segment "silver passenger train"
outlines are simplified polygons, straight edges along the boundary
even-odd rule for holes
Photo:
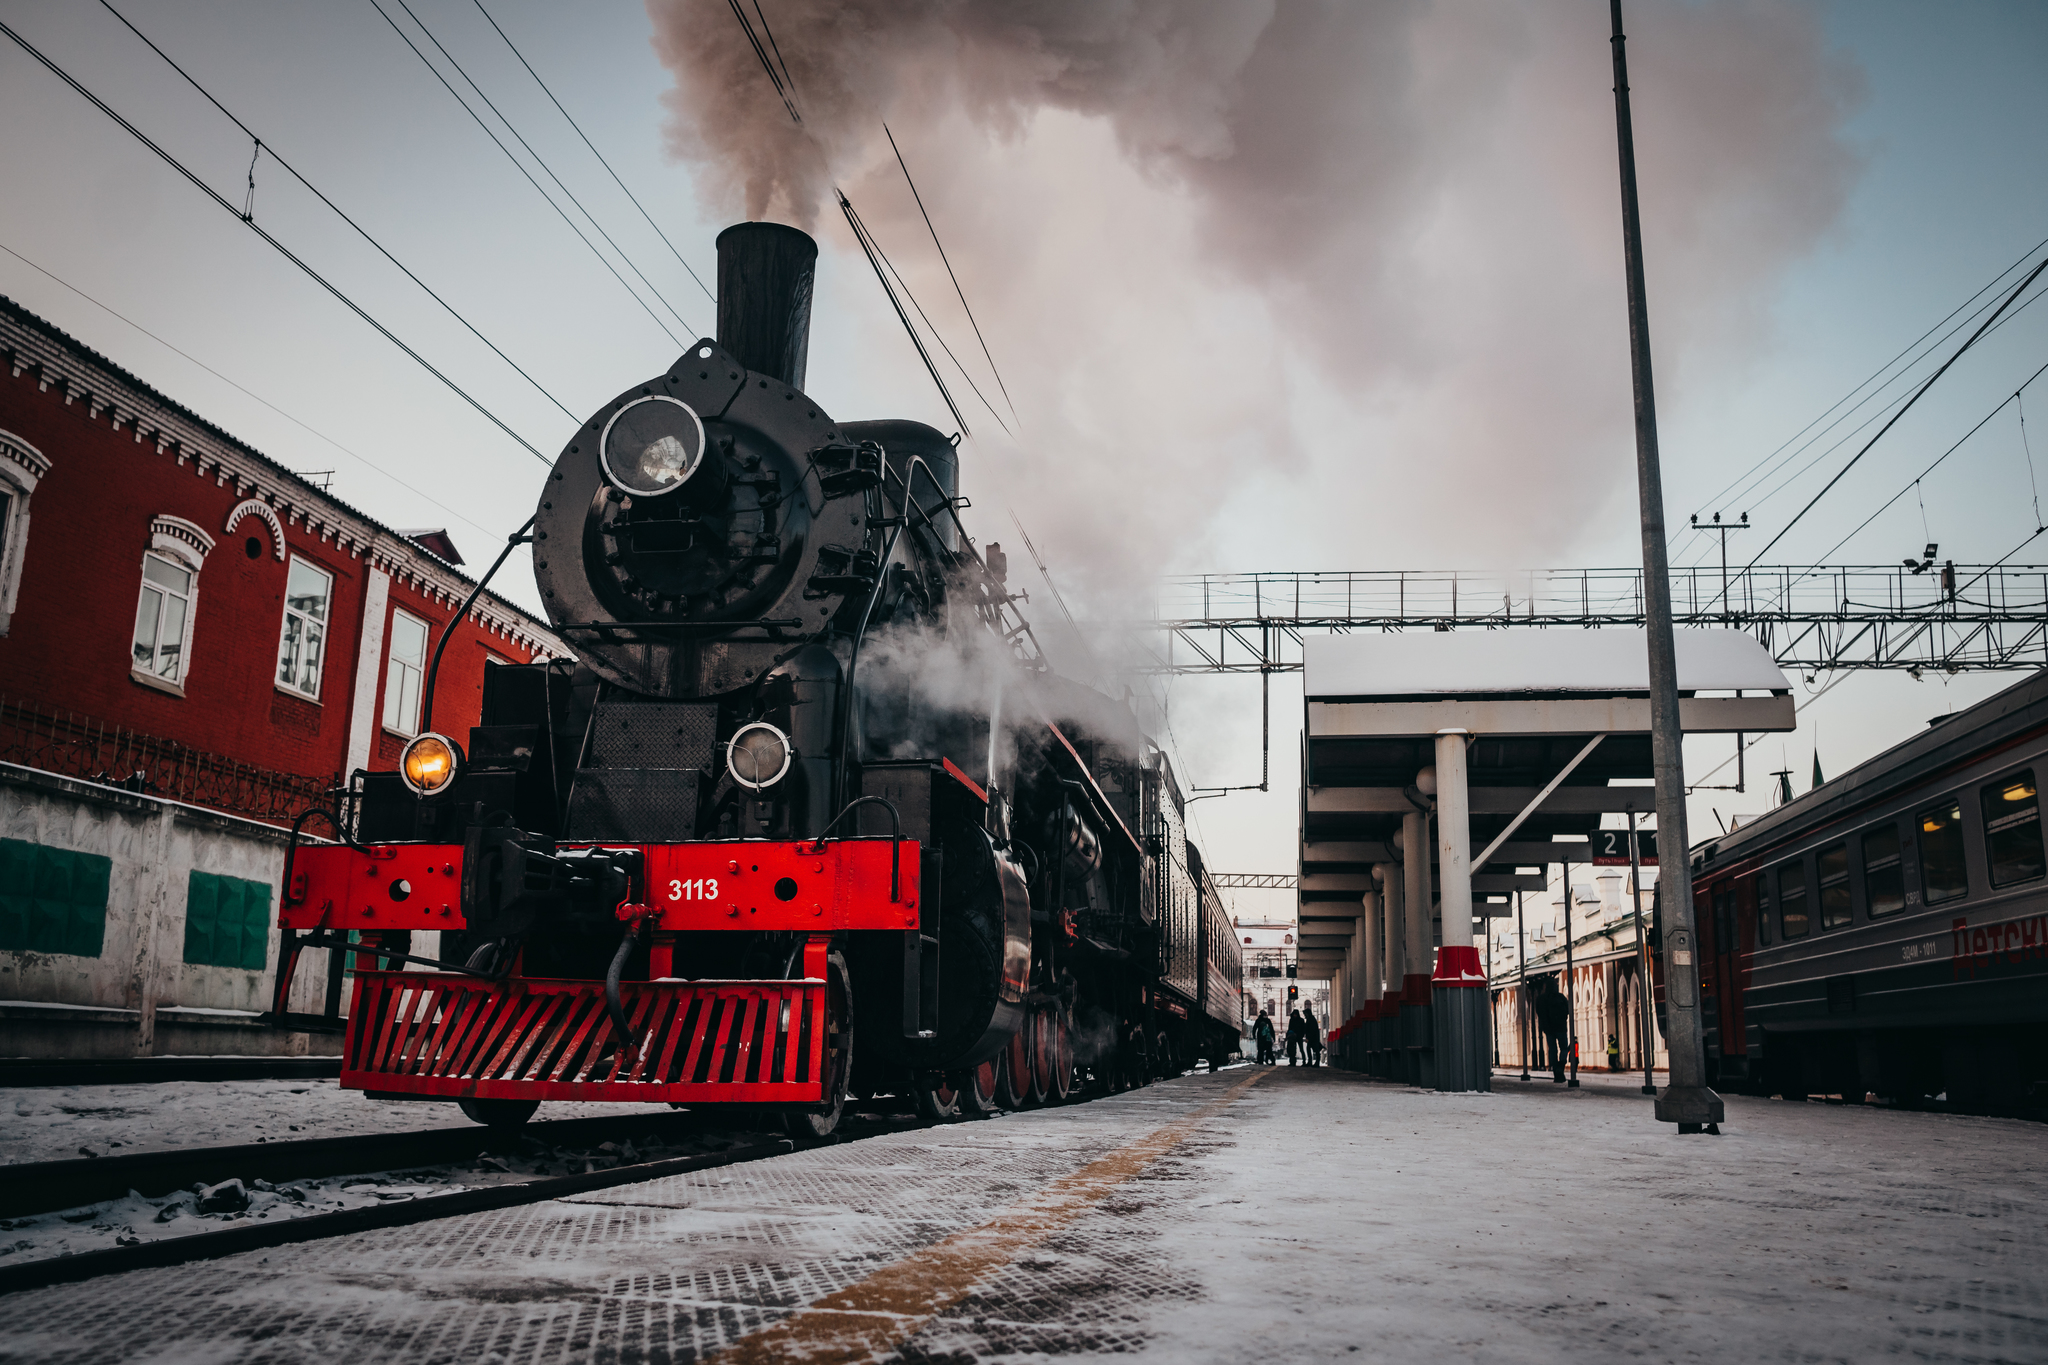
[[[1939,1100],[1960,1111],[2048,1113],[2048,861],[2041,824],[2039,778],[2048,774],[2048,670],[1964,711],[1934,718],[1928,729],[1728,835],[1695,847],[1693,880],[1702,945],[1709,1073],[1724,1087],[1794,1098],[1825,1094],[1859,1102],[1869,1095],[1908,1104]]]

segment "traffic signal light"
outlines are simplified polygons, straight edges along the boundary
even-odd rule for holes
[[[1297,977],[1298,973],[1298,964],[1291,963],[1286,966],[1286,976],[1291,979]]]
[[[1299,987],[1295,985],[1290,984],[1287,989],[1287,999],[1290,1009],[1297,1004],[1299,996]]]

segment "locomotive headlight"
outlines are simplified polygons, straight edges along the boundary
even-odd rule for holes
[[[408,742],[401,754],[399,768],[402,780],[417,797],[431,797],[446,791],[461,772],[463,761],[460,749],[447,737],[429,731]]]
[[[627,404],[609,420],[600,440],[600,463],[606,479],[621,491],[634,496],[653,496],[679,489],[701,466],[707,438],[699,415],[684,402],[658,394]]]
[[[765,722],[754,722],[740,728],[729,742],[727,756],[728,771],[737,783],[750,789],[759,790],[772,786],[787,774],[793,759],[793,748],[788,736],[773,725]]]

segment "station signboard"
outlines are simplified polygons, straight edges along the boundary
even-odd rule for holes
[[[1597,866],[1626,866],[1630,865],[1629,846],[1629,832],[1625,830],[1602,829],[1594,831],[1591,836],[1591,864]],[[1656,831],[1638,829],[1636,836],[1641,864],[1654,867],[1657,863]]]

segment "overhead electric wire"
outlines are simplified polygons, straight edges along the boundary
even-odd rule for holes
[[[1753,568],[1828,492],[1832,490],[1945,373],[1972,347],[2010,306],[2048,267],[2048,258],[2044,258],[2005,299],[1994,313],[1931,375],[1917,388],[1912,396],[1857,453],[1765,546],[1743,571]]]
[[[1769,501],[1864,430],[1903,403],[1910,401],[1912,396],[1909,390],[1900,394],[1817,454],[1749,504],[1750,511]],[[2048,294],[2038,293],[1998,320],[1983,334],[1989,337],[2013,321]],[[1960,326],[1946,335],[1953,336]]]
[[[899,271],[870,232],[869,239],[878,255],[927,329],[967,384],[1005,433],[1015,439],[1015,435],[980,389],[945,341],[942,334],[923,309]]]
[[[680,347],[688,344],[676,335],[645,300],[625,279],[561,206],[547,192],[483,119],[476,112],[404,30],[385,10],[379,0],[369,0],[373,7],[401,39],[415,54],[464,110],[492,140],[534,188],[674,344]],[[695,331],[685,322],[686,330]]]
[[[901,152],[893,137],[893,133],[884,122],[883,128],[897,160],[947,272],[997,383],[1012,413],[1013,419],[1017,419],[1016,411],[987,344],[969,305],[959,282]]]
[[[518,48],[479,0],[474,0],[476,6],[504,42],[588,148],[672,254],[715,306],[717,296],[698,275],[600,151],[596,147]]]
[[[2037,252],[2048,246],[2048,238],[2044,238],[1972,295],[1950,313],[1923,333],[1849,392],[1775,449],[1704,502],[1695,511],[1704,512],[1711,506],[1719,505],[1773,460],[1783,451],[1794,443],[1868,386],[1882,377],[1910,353],[1920,346],[1986,294],[1995,289],[2004,278],[2023,266]],[[1946,335],[1953,335],[1964,323],[1950,330]],[[1823,428],[1823,433],[1836,424],[1831,422],[1828,428]],[[1870,400],[1866,397],[1857,407]],[[1886,380],[1884,384],[1888,385],[1894,380]],[[1921,351],[1922,357],[1928,352]]]
[[[1889,498],[1862,522],[1820,558],[1824,563],[1879,516],[1917,486],[1929,474],[1965,444],[2008,405],[2019,399],[2023,390],[2048,370],[2048,363],[2038,369],[2011,394],[2006,397],[1967,432],[1896,493]]]
[[[482,403],[376,319],[339,288],[237,208],[170,153],[50,59],[4,22],[0,22],[0,32],[143,144],[224,210],[236,218],[334,297],[540,461],[552,462]]]
[[[104,7],[264,152],[268,151],[274,161],[474,336],[573,421],[578,417],[547,389],[389,251],[378,240],[286,160],[271,143],[265,142],[181,65],[106,0],[100,0]],[[251,222],[250,212],[237,215]],[[253,164],[252,160],[252,205],[253,201]]]
[[[237,390],[252,400],[451,516],[494,539],[501,533],[487,529],[371,460],[275,405],[219,371],[36,262],[0,242],[0,249],[57,284]]]
[[[688,332],[696,332],[694,326],[687,321],[603,227],[594,214],[589,211],[475,81],[461,64],[404,0],[396,1],[471,89],[563,194],[577,209],[648,290]]]
[[[731,10],[741,25],[754,52],[793,121],[801,127],[803,121],[793,99],[793,90],[788,87],[756,34],[739,0],[728,0]],[[763,29],[767,28],[763,18]]]
[[[960,411],[930,355],[897,297],[875,247],[857,213],[843,192],[836,194],[842,211],[860,247],[874,271],[899,319],[904,325],[913,345],[963,434],[971,436],[971,428]]]

